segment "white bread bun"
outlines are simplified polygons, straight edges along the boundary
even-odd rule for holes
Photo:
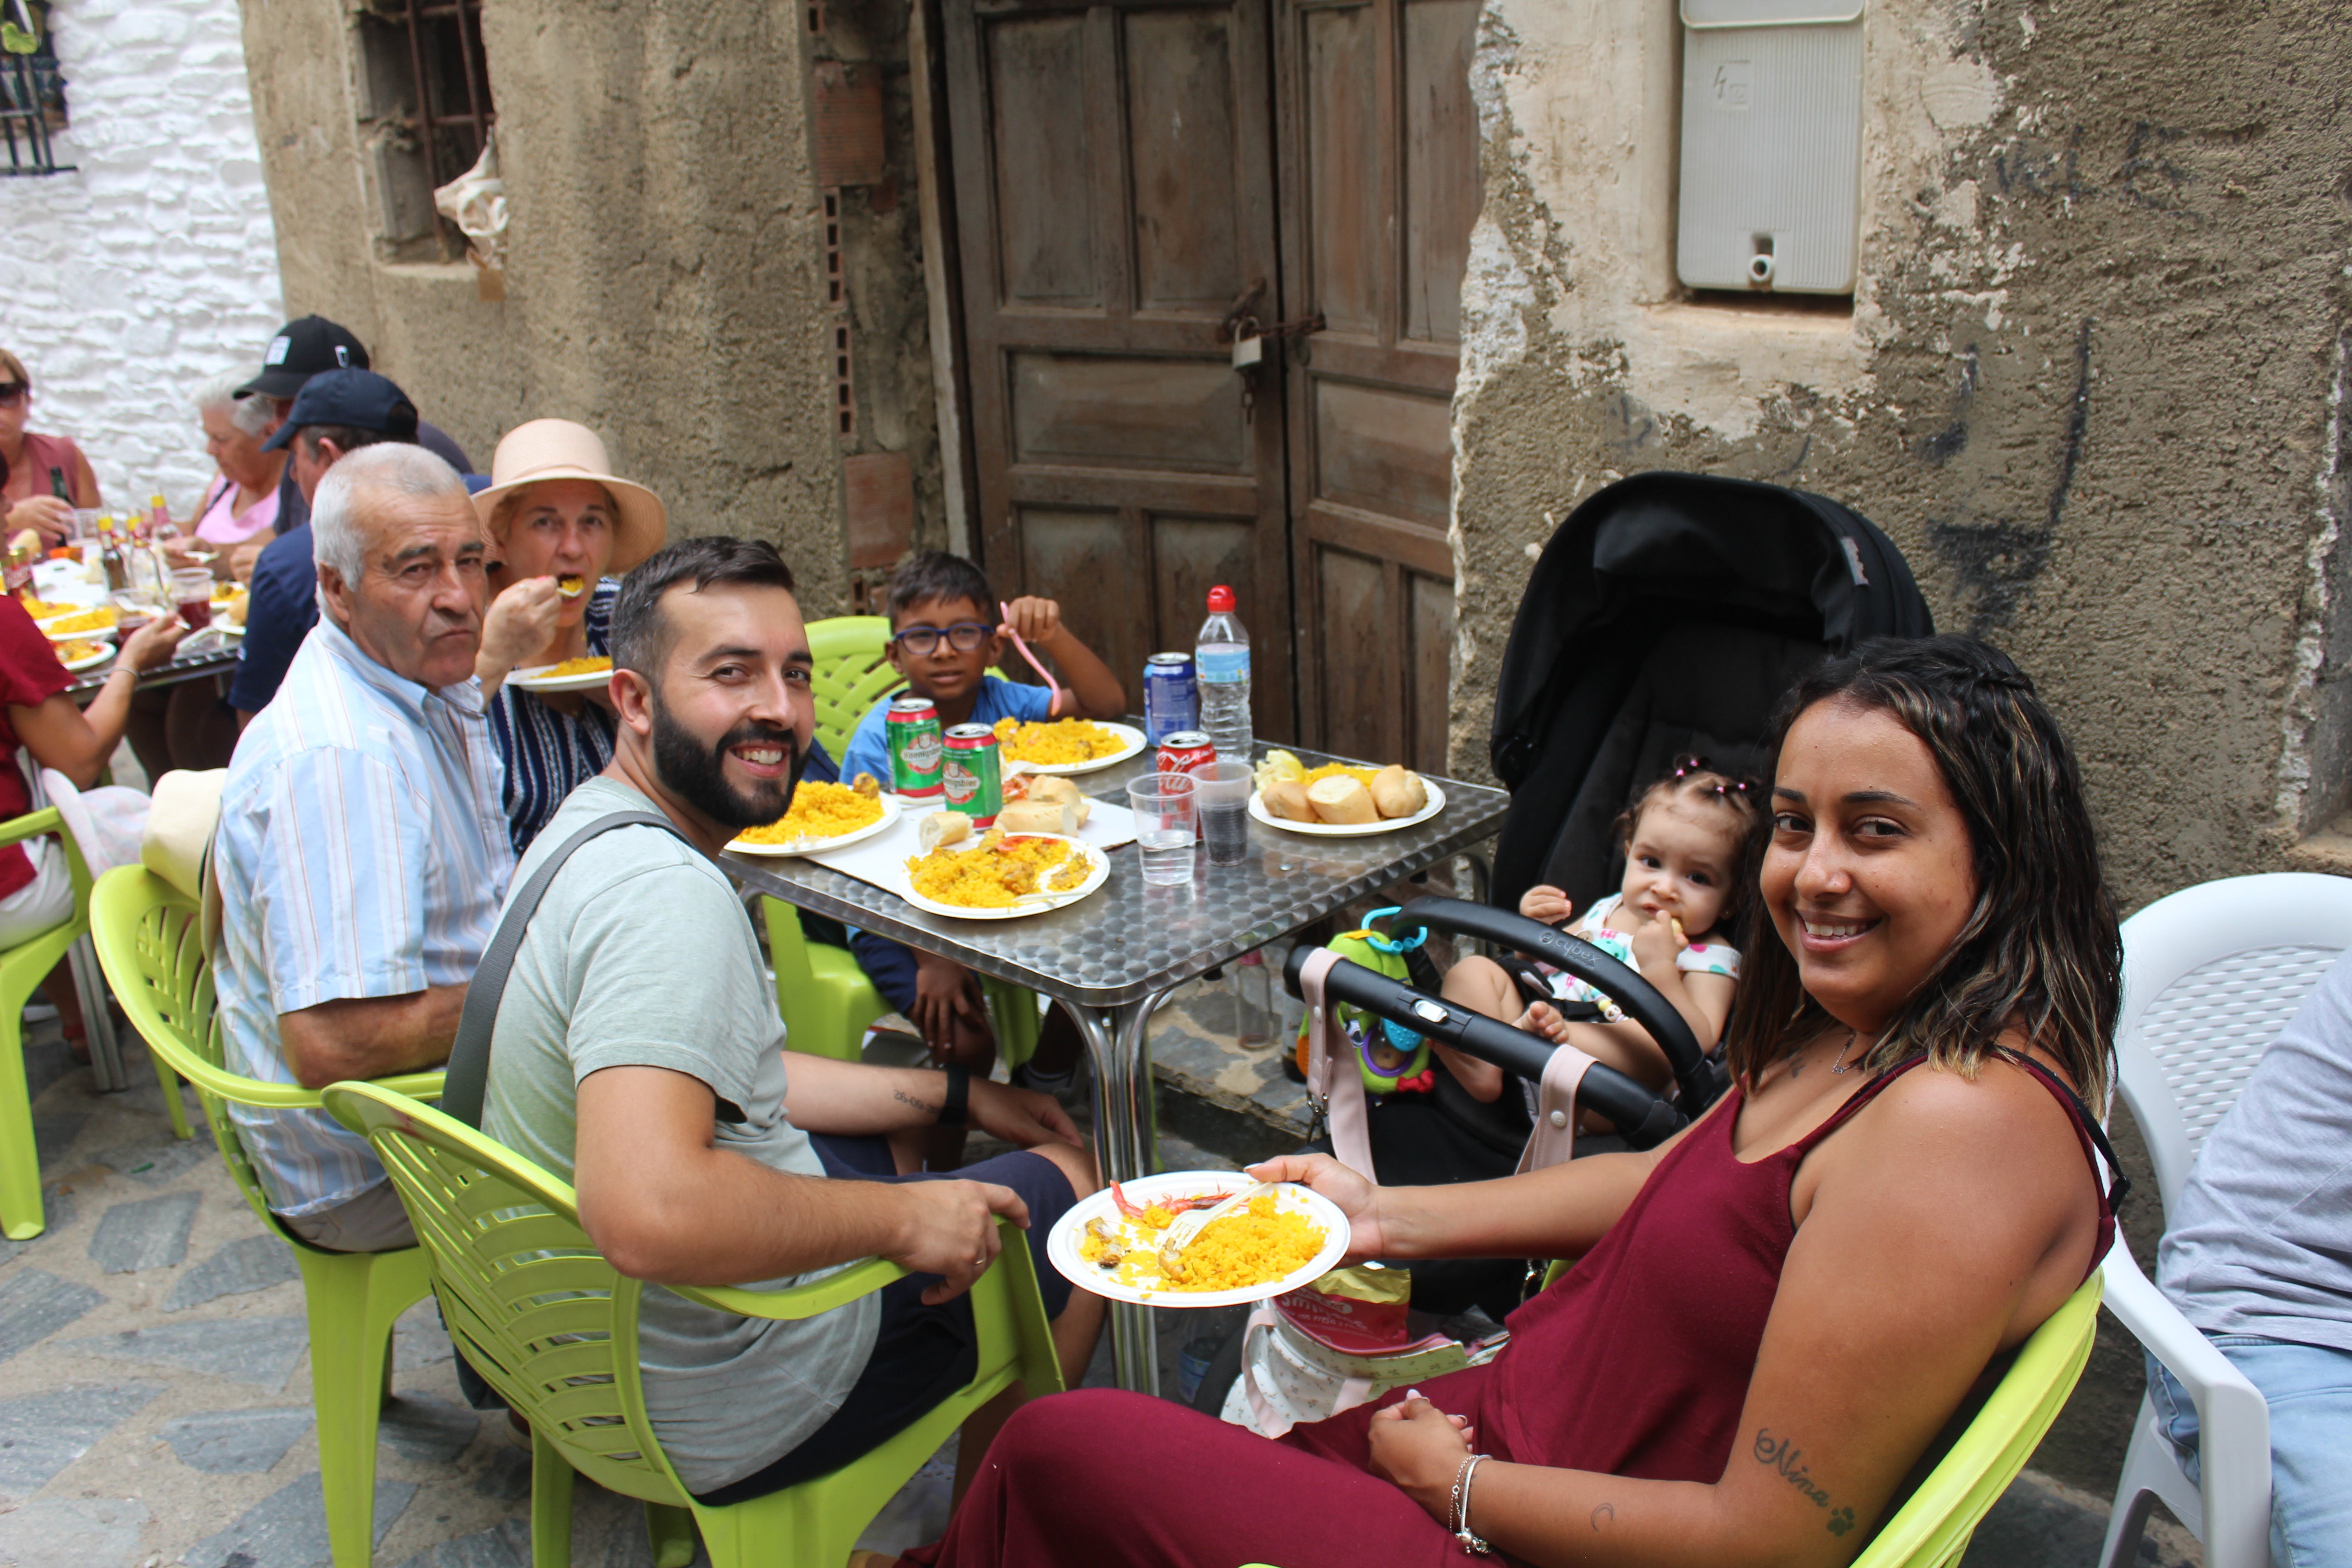
[[[941,846],[963,842],[971,836],[971,818],[961,813],[943,811],[929,814],[922,818],[918,826],[919,851],[927,856]]]
[[[1055,775],[1045,775],[1034,779],[1027,795],[1028,801],[1066,804],[1075,810],[1075,826],[1083,826],[1090,816],[1092,802],[1067,778]]]
[[[1076,808],[1066,802],[1029,800],[1004,806],[996,818],[995,826],[1007,834],[1073,834],[1077,826]]]
[[[1354,777],[1341,774],[1321,779],[1307,788],[1307,798],[1318,820],[1334,825],[1360,825],[1379,821],[1379,813],[1370,792]]]
[[[1428,799],[1426,789],[1419,776],[1399,765],[1392,764],[1380,770],[1371,783],[1370,792],[1381,818],[1408,817],[1423,809]]]
[[[1318,820],[1308,799],[1307,787],[1297,780],[1282,780],[1265,785],[1261,791],[1261,799],[1267,813],[1277,819],[1307,822]]]

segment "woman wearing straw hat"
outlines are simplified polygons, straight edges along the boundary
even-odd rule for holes
[[[667,509],[651,489],[611,474],[604,447],[593,432],[570,420],[540,419],[519,426],[499,443],[492,466],[492,485],[473,498],[492,542],[492,592],[478,661],[492,735],[506,763],[506,807],[514,850],[520,855],[574,786],[603,771],[614,753],[614,721],[604,690],[568,694],[526,692],[505,684],[512,670],[609,655],[607,630],[618,578],[662,546],[667,534]]]

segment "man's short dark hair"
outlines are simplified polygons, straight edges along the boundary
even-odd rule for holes
[[[986,576],[977,565],[966,559],[944,551],[927,551],[915,553],[894,572],[888,589],[886,610],[895,630],[899,615],[914,606],[932,601],[968,599],[991,616],[996,600]]]
[[[330,425],[312,425],[300,427],[298,435],[313,462],[321,458],[320,443],[332,442],[340,454],[345,455],[365,447],[399,438],[385,431]]]
[[[635,567],[625,578],[615,600],[610,622],[609,644],[616,668],[629,669],[653,682],[672,647],[675,636],[660,605],[669,589],[690,579],[693,591],[700,592],[716,584],[795,589],[794,574],[772,542],[725,536],[707,536],[672,542]]]

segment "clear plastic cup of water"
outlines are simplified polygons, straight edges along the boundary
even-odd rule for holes
[[[1192,774],[1152,773],[1131,781],[1127,787],[1133,814],[1145,883],[1170,886],[1192,880],[1198,833],[1197,784]]]
[[[1211,865],[1234,865],[1245,859],[1248,852],[1247,809],[1255,781],[1254,768],[1245,762],[1217,761],[1195,771],[1198,812]]]

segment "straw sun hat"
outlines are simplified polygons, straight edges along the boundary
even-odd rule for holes
[[[612,557],[606,571],[618,577],[662,548],[667,533],[667,510],[658,497],[647,488],[612,474],[604,442],[590,429],[569,420],[551,418],[530,421],[514,428],[499,442],[494,457],[491,486],[472,497],[483,525],[499,538],[494,517],[501,500],[530,485],[552,480],[577,479],[601,484],[612,495],[618,509]]]

